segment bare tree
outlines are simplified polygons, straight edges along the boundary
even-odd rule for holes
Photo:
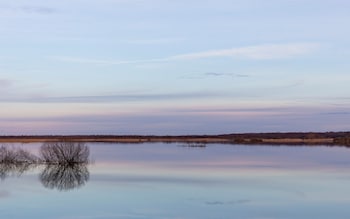
[[[61,191],[64,190],[68,190],[82,186],[89,180],[89,172],[87,166],[89,162],[89,148],[84,143],[72,142],[51,142],[49,143],[45,143],[41,146],[40,151],[41,158],[39,158],[25,150],[18,148],[11,148],[4,146],[0,146],[0,179],[4,179],[8,176],[13,175],[20,175],[30,169],[42,165],[46,165],[40,175],[40,180],[45,187],[53,189],[55,188]]]
[[[88,181],[89,177],[89,172],[87,168],[88,161],[89,155],[89,149],[84,143],[72,142],[53,142],[49,143],[45,143],[40,147],[40,152],[42,159],[46,166],[40,175],[40,180],[45,187],[53,189],[57,189],[61,191],[68,190],[79,187],[83,185]]]
[[[19,148],[10,148],[3,145],[0,148],[0,163],[8,163],[6,164],[13,163],[34,163],[38,162],[38,158],[27,151],[23,149]]]
[[[40,150],[41,156],[44,162],[48,164],[75,164],[80,163],[80,164],[84,163],[87,164],[89,160],[88,161],[89,153],[90,155],[89,149],[84,143],[72,142],[51,142],[49,143],[45,143],[42,145]]]

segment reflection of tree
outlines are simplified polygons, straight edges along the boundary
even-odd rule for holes
[[[25,162],[17,163],[2,163],[1,161],[0,166],[0,179],[3,180],[9,176],[14,175],[19,176],[23,174],[23,173],[32,169],[36,167],[38,165],[34,164]]]
[[[198,143],[194,142],[196,143],[189,142],[185,144],[180,145],[183,147],[196,148],[205,148],[206,146],[206,144],[204,143]]]
[[[52,189],[57,189],[61,191],[68,190],[80,187],[84,185],[88,181],[89,177],[89,172],[86,164],[58,165],[48,164],[39,176],[40,180],[44,187]]]
[[[79,187],[83,185],[88,181],[89,177],[89,173],[87,168],[89,153],[89,149],[84,143],[66,142],[53,142],[51,143],[44,143],[41,147],[40,152],[43,160],[46,164],[46,167],[40,175],[40,179],[42,183],[45,187],[53,189],[55,188],[61,191],[68,190]]]
[[[36,163],[38,160],[38,158],[27,151],[23,149],[19,148],[10,148],[3,145],[3,146],[0,147],[0,163],[14,164],[23,163]]]
[[[53,189],[55,188],[61,191],[81,187],[89,180],[89,172],[87,166],[89,162],[89,148],[84,143],[64,142],[53,142],[51,143],[44,143],[40,149],[40,153],[41,157],[39,158],[22,149],[14,148],[10,148],[3,146],[0,147],[0,179],[4,179],[9,176],[14,175],[20,175],[25,172],[40,165],[46,165],[40,176],[40,180],[45,187]]]
[[[15,175],[19,176],[25,172],[35,167],[38,161],[38,158],[27,151],[23,149],[19,148],[13,148],[5,147],[4,145],[0,147],[0,179],[3,180],[7,177],[11,175]]]

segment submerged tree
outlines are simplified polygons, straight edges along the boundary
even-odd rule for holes
[[[89,180],[89,172],[87,166],[89,162],[89,148],[84,143],[74,142],[52,142],[50,143],[44,143],[40,149],[40,158],[33,155],[27,151],[19,148],[11,148],[3,146],[0,147],[0,179],[4,179],[8,176],[13,175],[19,175],[35,167],[44,165],[45,167],[40,175],[40,180],[45,187],[53,189],[55,188],[61,191],[64,190],[68,190],[82,186]]]
[[[19,148],[10,148],[3,145],[0,148],[0,163],[12,164],[27,163],[36,163],[38,162],[38,158],[34,155],[33,155],[29,152],[23,149]]]
[[[44,162],[50,164],[86,164],[88,163],[89,153],[89,149],[84,143],[74,142],[51,142],[49,143],[45,143],[42,145],[40,150],[41,156]]]
[[[43,171],[40,175],[40,179],[43,185],[48,188],[61,190],[68,190],[79,187],[83,185],[88,181],[89,177],[89,173],[87,167],[89,155],[89,149],[84,143],[74,142],[52,142],[50,143],[45,143],[41,146],[40,153],[43,160],[47,165]]]
[[[38,158],[27,151],[23,149],[19,148],[9,147],[2,145],[0,148],[0,179],[3,180],[7,177],[11,175],[15,175],[19,176],[25,172],[37,166],[37,164],[39,159]]]

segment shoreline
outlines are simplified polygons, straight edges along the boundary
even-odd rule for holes
[[[26,143],[49,142],[67,141],[80,142],[90,142],[113,143],[195,143],[204,144],[211,143],[234,144],[267,144],[300,145],[337,145],[350,146],[350,132],[292,132],[288,133],[252,133],[234,134],[212,135],[180,135],[176,136],[164,135],[34,135],[12,136],[0,136],[0,143]]]

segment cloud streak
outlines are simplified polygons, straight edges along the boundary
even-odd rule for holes
[[[28,134],[41,133],[50,134],[54,133],[59,134],[125,134],[218,134],[236,132],[263,132],[290,131],[338,131],[345,130],[348,126],[348,122],[344,119],[344,115],[332,115],[324,114],[325,109],[316,107],[304,108],[305,107],[283,108],[276,107],[268,108],[260,108],[222,109],[194,110],[179,109],[173,108],[151,108],[137,109],[140,111],[120,112],[104,112],[102,109],[99,113],[87,112],[83,114],[73,109],[68,114],[64,113],[55,115],[54,114],[43,116],[41,115],[25,117],[27,111],[23,110],[22,117],[14,116],[4,116],[0,117],[0,128],[7,131],[3,133],[14,134]],[[18,133],[18,126],[22,128],[20,133]]]
[[[131,64],[150,63],[164,62],[171,61],[168,59],[155,59],[135,60],[111,60],[97,59],[93,59],[80,57],[60,56],[54,56],[49,58],[60,61],[67,62],[82,64],[86,64],[105,65],[116,65]]]
[[[181,79],[205,79],[209,77],[216,77],[218,78],[223,77],[240,78],[247,78],[251,76],[247,74],[241,74],[227,73],[211,72],[207,72],[207,73],[195,75],[189,75],[178,77]]]
[[[57,13],[57,11],[55,8],[40,6],[34,6],[26,5],[24,6],[4,7],[0,7],[0,10],[7,12],[12,12],[10,13],[17,12],[29,14],[38,14],[45,15]]]
[[[176,93],[154,94],[136,94],[114,95],[88,96],[83,96],[49,97],[26,98],[10,99],[0,99],[0,102],[13,102],[36,103],[92,103],[115,102],[151,101],[177,100],[192,99],[198,99],[223,96],[224,94],[212,92],[189,92],[187,93]]]
[[[181,61],[202,59],[213,58],[225,58],[225,57],[241,59],[258,60],[271,60],[293,58],[310,54],[320,49],[322,45],[315,43],[289,43],[285,44],[268,44],[252,46],[234,48],[217,50],[212,50],[194,53],[181,54],[163,58],[148,59],[134,60],[114,60],[92,59],[84,58],[80,57],[58,56],[50,57],[56,60],[61,61],[85,64],[115,65],[128,64],[148,63],[167,62]]]
[[[183,38],[158,38],[156,39],[132,39],[126,40],[123,42],[131,44],[146,45],[163,44],[178,43],[186,40]]]
[[[45,14],[52,14],[57,12],[57,10],[53,8],[47,7],[30,6],[21,6],[23,7],[18,7],[17,9],[22,11],[26,13]]]
[[[290,43],[288,44],[269,44],[253,46],[235,48],[218,50],[213,50],[195,53],[191,53],[173,56],[169,59],[176,60],[190,60],[207,58],[220,57],[245,58],[244,59],[262,60],[277,59],[292,58],[309,54],[321,48],[320,44],[312,43]]]
[[[11,86],[12,86],[13,82],[11,80],[5,79],[0,79],[0,89],[3,88],[7,88]]]
[[[222,77],[222,76],[237,77],[249,77],[249,75],[245,74],[238,74],[226,73],[212,72],[208,72],[203,75],[207,76]]]

